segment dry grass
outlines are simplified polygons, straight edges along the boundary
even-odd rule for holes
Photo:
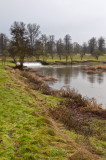
[[[42,78],[43,81],[49,81],[56,82],[58,80],[55,78],[50,76],[46,76],[42,74],[38,73],[36,73],[37,76],[41,78]]]
[[[59,95],[62,97],[65,97],[72,100],[76,105],[77,103],[77,107],[81,106],[85,107],[86,105],[87,107],[88,101],[89,100],[83,97],[82,96],[82,95],[78,93],[73,89],[69,89],[69,88],[65,90],[63,89],[59,91]]]
[[[100,73],[106,71],[106,65],[95,65],[93,66],[85,67],[84,69],[87,73],[91,74],[96,73]]]
[[[36,73],[37,76],[43,78],[45,77],[45,75],[38,73]]]
[[[57,79],[53,77],[49,76],[50,77],[44,77],[43,80],[46,81],[50,81],[54,82],[58,80]]]
[[[65,89],[61,90],[58,92],[58,96],[59,95],[62,97],[68,98],[67,99],[65,103],[66,107],[72,108],[74,109],[76,108],[81,111],[85,113],[86,111],[86,113],[88,112],[98,116],[105,117],[106,117],[106,109],[102,109],[102,108],[101,104],[97,104],[97,101],[94,99],[90,99],[86,97],[82,97],[82,95],[78,93],[73,89],[71,89],[63,90]]]
[[[42,78],[32,73],[25,71],[21,71],[21,75],[27,78],[27,79],[29,83],[29,88],[36,90],[38,90],[42,91],[43,94],[52,95],[53,94],[53,90],[44,82]]]
[[[90,126],[90,123],[92,123],[92,117],[98,118],[101,119],[101,118],[105,119],[106,117],[106,110],[101,108],[101,105],[97,104],[96,100],[91,100],[87,98],[82,97],[82,96],[73,90],[68,89],[66,90],[60,90],[58,93],[61,97],[65,97],[66,99],[66,100],[61,102],[58,107],[51,109],[50,107],[50,113],[55,119],[60,121],[65,124],[68,128],[68,129],[72,129],[72,128],[77,132],[81,134],[84,134],[85,136],[89,136],[93,135],[93,131]]]
[[[22,71],[22,73],[21,71],[22,75],[30,80],[30,82],[33,82],[37,84],[42,84],[43,83],[42,79],[35,75],[26,71]]]
[[[41,70],[39,69],[28,68],[25,70],[32,72],[39,72]]]

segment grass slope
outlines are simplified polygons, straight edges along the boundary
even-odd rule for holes
[[[42,94],[38,91],[30,90],[27,85],[17,78],[17,74],[14,72],[12,75],[12,70],[11,74],[3,68],[0,63],[0,160],[64,160],[68,159],[71,160],[88,160],[99,159],[103,160],[105,153],[104,146],[105,148],[105,142],[99,140],[94,137],[90,137],[90,147],[94,148],[94,150],[90,149],[84,143],[85,139],[83,135],[76,134],[75,131],[67,131],[62,124],[55,121],[50,117],[48,112],[48,108],[53,107],[57,107],[60,100],[62,99],[54,96],[50,96]],[[95,151],[96,147],[96,153]],[[24,77],[19,77],[22,78]]]
[[[39,107],[36,106],[34,98],[30,97],[26,91],[22,89],[19,85],[13,83],[10,78],[7,72],[2,68],[0,68],[0,158],[1,160],[18,159],[29,159],[47,159],[47,157],[52,158],[50,159],[63,157],[66,155],[66,151],[53,145],[51,145],[51,142],[61,141],[61,139],[55,135],[55,134],[52,128],[47,123],[47,119],[43,116],[39,115]]]

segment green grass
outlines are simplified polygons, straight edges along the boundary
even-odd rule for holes
[[[67,160],[70,156],[74,160],[85,160],[83,159],[92,160],[99,159],[103,160],[105,155],[105,151],[104,147],[105,147],[103,127],[104,121],[100,120],[94,120],[93,124],[91,124],[91,127],[96,129],[94,131],[100,135],[93,137],[89,137],[86,143],[86,136],[78,134],[73,130],[68,131],[62,124],[58,122],[53,120],[50,116],[48,112],[49,108],[53,108],[58,107],[61,101],[65,101],[65,99],[60,97],[53,96],[41,94],[41,92],[36,90],[31,90],[26,84],[22,83],[22,85],[17,77],[17,73],[13,74],[3,68],[0,62],[0,160]],[[8,65],[12,65],[8,62],[7,63]],[[85,145],[87,147],[85,150]],[[101,140],[99,139],[101,136]]]
[[[37,111],[41,110],[36,104],[34,98],[29,96],[27,92],[22,88],[11,80],[7,72],[0,65],[0,158],[1,160],[18,159],[26,160],[39,159],[47,159],[48,156],[51,160],[56,158],[61,159],[65,156],[66,156],[66,151],[60,148],[51,145],[51,142],[56,141],[60,138],[59,137],[55,135],[55,134],[52,128],[47,123],[47,121],[45,117],[38,114]]]
[[[102,57],[101,55],[97,61],[91,54],[86,54],[81,61],[80,54],[75,54],[74,58],[73,56],[73,61],[78,61],[74,63],[88,61],[102,62],[106,62],[106,55],[105,53]],[[60,60],[58,55],[54,54],[54,58],[52,60],[52,58],[50,55],[47,59],[46,57],[46,61],[47,63],[52,65],[53,64],[61,64],[61,62],[66,63],[66,60],[64,56],[63,55],[61,60]],[[25,58],[25,61],[36,61],[36,57],[28,57],[30,58]],[[8,62],[12,61],[12,58],[10,57],[8,57],[6,63],[7,65],[11,64]],[[41,57],[40,55],[40,60],[44,61],[43,60],[42,55]],[[68,62],[71,62],[70,57],[68,58]],[[1,60],[1,56],[0,58]]]
[[[96,150],[97,153],[102,155],[106,156],[106,149],[105,151],[106,147],[106,142],[101,140],[96,139],[95,137],[91,137],[90,139],[90,143],[94,150]]]
[[[81,61],[80,54],[76,54],[73,58],[73,61],[79,61],[77,62],[82,61],[80,62],[91,60],[91,61],[95,61],[99,62],[97,61],[105,62],[106,62],[106,55],[102,56],[100,56],[98,60],[97,60],[90,54],[86,54]],[[65,58],[63,55],[61,61],[60,60],[58,56],[56,55],[55,54],[53,60],[49,55],[49,58],[47,60],[48,63],[53,64],[57,61],[61,62],[66,62]],[[70,57],[68,58],[68,62],[71,62]],[[42,60],[42,57],[39,58]]]

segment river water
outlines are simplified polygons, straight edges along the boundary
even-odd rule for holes
[[[96,99],[98,104],[102,104],[103,108],[106,108],[106,73],[90,74],[88,74],[82,69],[86,66],[84,65],[72,65],[66,66],[62,65],[58,66],[44,66],[38,63],[36,64],[27,64],[25,65],[31,68],[40,68],[40,72],[45,75],[54,77],[58,79],[58,81],[54,83],[48,82],[49,86],[55,89],[60,89],[65,87],[74,88],[77,92],[83,94],[81,95],[85,96],[89,98],[93,98]]]

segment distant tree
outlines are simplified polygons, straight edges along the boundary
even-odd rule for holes
[[[48,43],[48,51],[52,58],[53,60],[54,54],[54,48],[55,46],[54,35],[50,35],[48,41],[47,45]]]
[[[0,51],[3,55],[3,51],[7,50],[9,40],[8,39],[6,35],[2,33],[0,35]]]
[[[40,29],[39,31],[40,27],[40,26],[36,24],[28,24],[27,26],[28,36],[31,48],[31,54],[34,55],[35,55],[35,45],[38,37],[40,33]]]
[[[81,46],[76,42],[74,42],[73,45],[73,51],[75,54],[80,53],[81,49]]]
[[[65,54],[66,64],[68,60],[69,55],[72,59],[72,55],[71,52],[72,54],[71,49],[71,37],[68,33],[64,38],[64,44]]]
[[[43,61],[47,61],[46,60],[48,56],[48,44],[47,46],[48,42],[48,39],[46,35],[44,34],[42,34],[40,38],[41,44],[41,54],[43,57]]]
[[[99,57],[99,56],[103,56],[103,52],[102,52],[99,50],[94,50],[92,54],[92,56],[96,58],[98,61]]]
[[[80,56],[81,60],[82,60],[84,56],[88,51],[88,47],[86,43],[83,43],[82,47],[81,48]]]
[[[39,60],[39,58],[42,54],[42,44],[39,38],[38,40],[36,40],[35,48],[35,52],[36,60]]]
[[[98,50],[99,50],[104,53],[105,51],[105,39],[102,37],[99,38],[97,44],[98,42]]]
[[[84,55],[88,52],[88,48],[87,43],[84,42],[82,46],[82,51],[84,54]]]
[[[30,45],[28,37],[26,27],[25,29],[25,24],[22,22],[14,22],[14,23],[11,27],[10,29],[12,37],[10,49],[15,48],[15,51],[17,52],[14,52],[18,58],[19,60],[21,70],[22,68],[23,70],[23,65],[25,56],[27,56],[30,52]],[[12,54],[11,51],[10,54]]]
[[[96,51],[97,47],[97,42],[95,37],[94,37],[90,39],[88,43],[89,51],[91,54],[94,52],[95,49]]]
[[[6,60],[6,56],[8,55],[8,46],[9,40],[5,34],[1,33],[0,36],[0,52],[2,55],[2,64],[5,64]]]
[[[63,44],[62,39],[59,39],[56,44],[57,52],[58,55],[61,61],[61,58],[64,52],[64,42]]]

